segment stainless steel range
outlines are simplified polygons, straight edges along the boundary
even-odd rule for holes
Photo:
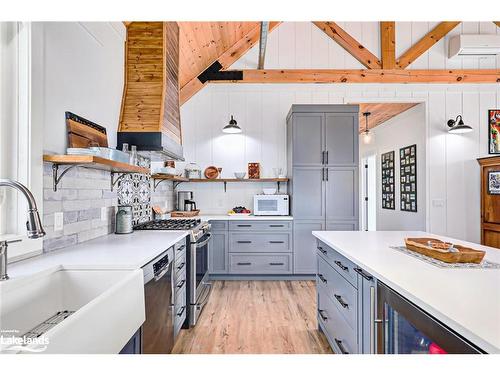
[[[140,224],[134,227],[135,230],[189,230],[190,234],[187,238],[187,244],[186,245],[189,250],[187,254],[187,268],[188,272],[187,299],[190,305],[188,316],[188,321],[190,326],[194,326],[208,300],[211,290],[211,285],[208,281],[209,259],[209,244],[211,236],[210,230],[211,228],[210,224],[199,219],[168,219],[166,220],[155,220]]]

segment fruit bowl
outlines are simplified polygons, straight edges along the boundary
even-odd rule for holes
[[[236,206],[238,207],[234,207],[232,210],[228,211],[228,215],[235,216],[247,216],[251,215],[251,211],[248,209],[242,206]]]

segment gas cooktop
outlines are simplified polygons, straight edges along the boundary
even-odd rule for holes
[[[201,224],[201,219],[168,219],[166,220],[155,220],[139,224],[134,227],[135,230],[187,230],[195,228]]]

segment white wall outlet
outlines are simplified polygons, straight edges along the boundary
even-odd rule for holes
[[[54,215],[54,231],[62,231],[63,229],[63,212],[56,212]]]
[[[444,199],[433,199],[432,202],[432,206],[435,207],[443,207],[445,206],[445,202]]]
[[[102,207],[101,210],[101,221],[106,221],[107,219],[107,207]]]

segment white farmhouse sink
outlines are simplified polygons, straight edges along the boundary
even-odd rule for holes
[[[143,275],[141,270],[101,270],[97,269],[87,270],[59,267],[26,277],[0,282],[0,352],[5,353],[31,352],[54,353],[118,353],[145,320]],[[58,313],[67,311],[68,317],[55,325],[49,324],[49,331],[42,327],[43,335],[39,337],[38,342],[20,346],[18,342],[13,342],[13,336],[21,337]]]

